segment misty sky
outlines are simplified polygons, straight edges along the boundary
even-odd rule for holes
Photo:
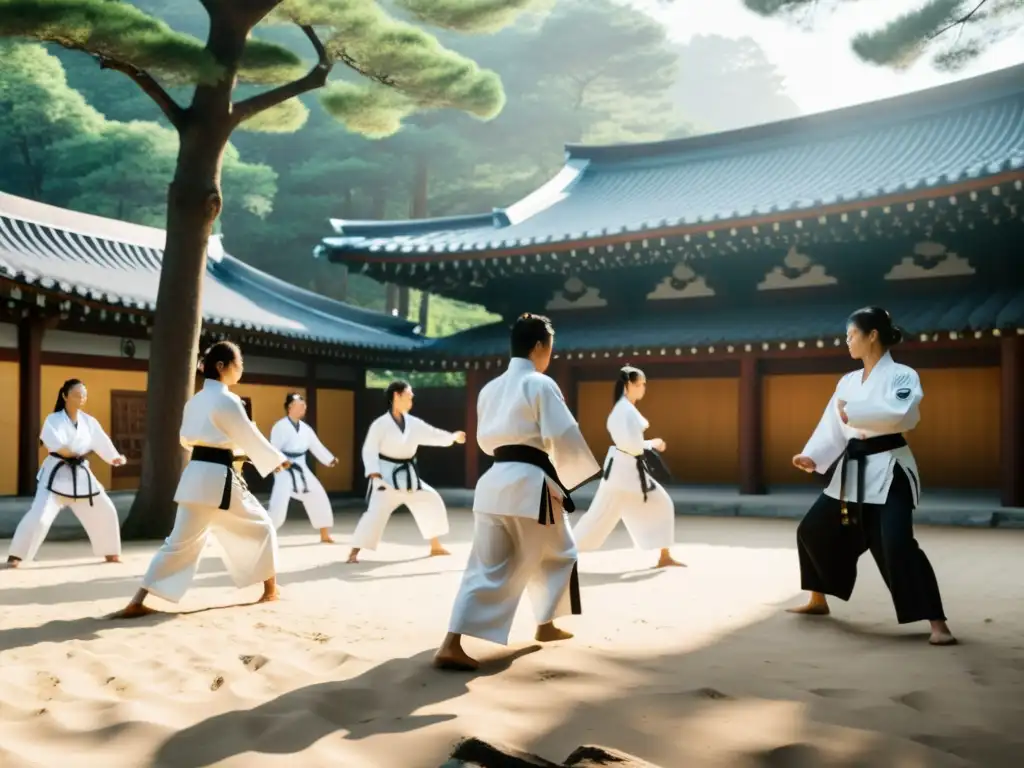
[[[1015,36],[992,47],[970,66],[955,74],[935,72],[927,55],[911,69],[901,72],[875,67],[859,61],[851,50],[850,41],[856,32],[872,30],[907,11],[920,6],[922,0],[860,0],[836,5],[833,10],[816,10],[810,30],[784,20],[765,19],[745,9],[741,0],[675,0],[668,9],[651,13],[670,28],[672,37],[683,41],[696,34],[716,34],[729,37],[748,36],[755,39],[786,79],[787,92],[804,113],[818,112],[905,93],[988,72],[1024,62],[1024,30],[1019,30]],[[637,5],[650,10],[649,0],[637,0]]]

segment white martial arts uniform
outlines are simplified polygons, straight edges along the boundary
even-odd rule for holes
[[[602,479],[591,505],[573,529],[579,551],[592,551],[600,548],[621,518],[636,547],[642,549],[662,549],[671,547],[674,542],[675,507],[667,491],[651,477],[643,461],[644,450],[653,450],[652,441],[644,439],[643,434],[650,424],[627,398],[622,397],[614,406],[606,422],[613,444],[606,457]]]
[[[286,417],[278,421],[271,430],[270,443],[285,455],[292,463],[290,468],[276,474],[268,508],[268,513],[276,528],[280,528],[286,520],[289,500],[295,498],[303,504],[311,524],[316,529],[331,528],[333,524],[333,513],[330,501],[321,483],[309,469],[306,459],[307,452],[312,452],[318,461],[326,466],[332,464],[335,458],[319,439],[315,431],[303,421],[297,423]]]
[[[173,530],[154,558],[141,585],[152,594],[171,602],[180,602],[194,578],[208,535],[212,531],[220,544],[226,568],[236,586],[240,588],[266,581],[276,574],[277,542],[275,529],[267,513],[245,486],[239,474],[230,466],[196,458],[203,451],[211,448],[246,456],[264,478],[285,461],[285,456],[267,441],[246,414],[241,399],[220,382],[208,379],[200,390],[185,406],[180,434],[181,444],[194,452],[181,477],[175,495],[178,508]]]
[[[96,419],[79,410],[77,424],[73,424],[65,410],[48,414],[41,431],[40,440],[50,453],[43,461],[37,474],[37,488],[31,508],[19,523],[10,546],[9,555],[28,562],[34,559],[60,509],[67,506],[76,515],[89,537],[95,555],[103,557],[121,555],[120,525],[116,509],[103,487],[93,474],[85,457],[92,451],[109,464],[121,456]],[[68,459],[55,454],[62,448],[71,451],[77,458]]]
[[[600,469],[553,379],[539,373],[527,358],[511,358],[506,372],[483,387],[478,400],[478,442],[483,451],[497,460],[480,478],[475,489],[473,509],[475,522],[472,550],[455,603],[449,630],[505,645],[524,589],[529,591],[537,624],[547,623],[562,615],[581,612],[576,573],[577,551],[564,507],[565,492],[554,480],[571,490],[599,474]],[[524,450],[547,455],[551,466],[547,472],[534,464],[507,458],[507,454]]]
[[[802,452],[816,462],[816,471],[825,474],[836,460],[840,461],[824,493],[835,500],[857,502],[857,485],[858,465],[863,464],[864,496],[860,501],[870,504],[884,504],[887,499],[896,462],[900,464],[909,477],[915,508],[919,502],[921,488],[919,471],[909,446],[898,447],[851,461],[842,498],[840,493],[845,455],[850,439],[869,439],[884,435],[894,435],[912,430],[920,420],[919,405],[924,395],[918,375],[911,367],[897,364],[887,351],[873,369],[866,382],[862,382],[863,370],[856,370],[842,377],[815,430]],[[838,400],[844,400],[848,423],[843,425],[838,408]]]
[[[454,433],[438,429],[410,414],[404,415],[404,428],[398,425],[389,411],[376,419],[370,426],[362,448],[362,459],[367,477],[375,473],[382,476],[368,481],[367,509],[361,517],[353,534],[351,543],[353,548],[376,550],[391,514],[400,506],[404,505],[410,510],[421,535],[426,541],[448,534],[449,528],[446,508],[440,495],[428,484],[421,479],[415,460],[419,446],[449,447],[454,443]]]

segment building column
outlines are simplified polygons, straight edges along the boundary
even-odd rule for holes
[[[1001,341],[1001,504],[1007,507],[1024,507],[1024,336],[1018,334],[1013,336],[1004,336]]]
[[[553,362],[548,374],[557,382],[567,406],[575,417],[577,417],[577,394],[578,370],[565,361]]]
[[[381,393],[368,391],[366,387],[366,369],[357,367],[353,388],[353,416],[352,485],[353,491],[361,493],[365,492],[366,487],[364,483],[365,473],[362,462],[362,444],[370,424],[384,409],[371,408],[370,397]]]
[[[40,318],[26,317],[20,321],[18,328],[19,362],[19,423],[18,446],[18,495],[31,496],[35,493],[36,477],[39,461],[39,437],[41,428],[41,359],[44,324]]]
[[[313,357],[307,359],[306,364],[305,384],[307,409],[305,421],[316,431],[317,419],[317,368],[315,360]]]
[[[485,381],[484,371],[475,368],[471,368],[466,371],[465,400],[465,413],[463,430],[466,434],[466,440],[464,458],[465,465],[464,476],[464,487],[469,488],[474,488],[480,475],[480,452],[477,440],[477,399]]]
[[[762,386],[761,375],[757,358],[752,356],[743,356],[740,361],[739,404],[739,447],[740,493],[752,495],[764,494],[766,490],[763,471]]]
[[[306,360],[305,388],[306,394],[305,398],[307,407],[305,418],[307,424],[316,431],[317,427],[317,378],[316,363],[314,358],[311,357]],[[307,463],[312,474],[316,476],[319,462],[313,461],[308,461]]]

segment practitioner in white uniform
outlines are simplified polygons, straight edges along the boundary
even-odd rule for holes
[[[46,418],[39,437],[48,452],[37,474],[37,488],[31,508],[20,521],[10,545],[7,567],[12,568],[34,559],[59,511],[66,506],[76,515],[90,540],[95,555],[109,562],[119,562],[121,553],[120,524],[115,507],[89,466],[87,456],[91,451],[113,466],[123,466],[126,458],[118,452],[98,421],[83,411],[88,395],[85,385],[79,379],[68,379],[59,391],[53,412]]]
[[[646,378],[641,369],[628,365],[621,368],[614,389],[614,405],[606,423],[613,443],[606,456],[601,483],[587,512],[580,519],[573,530],[579,552],[598,550],[622,518],[636,548],[648,550],[659,549],[660,555],[656,567],[683,566],[672,557],[670,550],[675,534],[675,507],[667,491],[652,477],[644,456],[645,451],[665,452],[665,442],[659,438],[644,440],[644,433],[649,424],[635,405],[645,394]]]
[[[894,361],[888,350],[903,338],[884,308],[870,307],[855,311],[848,320],[847,343],[851,357],[863,363],[863,368],[842,377],[815,431],[801,453],[793,458],[793,464],[802,471],[824,473],[838,461],[829,485],[805,516],[797,531],[802,588],[811,592],[809,603],[790,612],[822,616],[830,613],[826,594],[848,601],[855,586],[858,558],[869,549],[891,593],[899,624],[929,620],[932,645],[949,645],[956,642],[947,625],[935,573],[913,535],[912,514],[920,498],[920,477],[913,455],[902,433],[912,430],[920,421],[919,405],[924,395],[917,372]]]
[[[507,371],[483,387],[477,403],[479,447],[496,461],[478,480],[474,496],[474,533],[471,553],[453,610],[448,633],[433,660],[436,667],[455,670],[475,670],[479,664],[462,649],[461,638],[465,635],[507,645],[511,625],[524,589],[529,591],[537,624],[536,639],[542,642],[571,638],[572,634],[555,626],[554,618],[581,613],[576,548],[566,515],[575,509],[569,491],[599,476],[601,468],[593,456],[555,381],[543,374],[550,362],[555,333],[547,317],[525,314],[516,320],[511,333],[511,357]]]
[[[265,439],[247,415],[242,400],[228,389],[239,382],[243,372],[242,351],[232,342],[219,341],[205,351],[200,368],[205,379],[202,389],[188,401],[184,410],[180,437],[182,445],[192,453],[183,472],[174,497],[179,506],[173,529],[151,563],[140,588],[127,607],[112,617],[129,618],[153,612],[144,602],[149,593],[175,604],[180,601],[192,583],[209,533],[213,533],[220,544],[228,572],[238,589],[263,582],[262,603],[278,599],[276,580],[277,541],[275,528],[265,510],[248,490],[234,464],[244,455],[264,477],[274,470],[287,469],[291,462]]]
[[[388,410],[370,425],[362,449],[362,459],[368,483],[367,509],[361,517],[353,534],[348,563],[357,563],[360,549],[376,550],[390,516],[400,506],[405,505],[410,511],[422,537],[430,542],[430,556],[449,555],[438,539],[449,532],[449,526],[446,508],[440,495],[420,477],[416,457],[419,446],[449,447],[454,443],[463,444],[466,438],[463,431],[449,432],[438,429],[410,414],[414,398],[413,389],[407,381],[397,380],[390,383],[385,392]]]
[[[277,530],[284,524],[290,499],[295,498],[303,504],[312,526],[318,529],[322,543],[334,543],[329,531],[333,526],[333,513],[330,501],[321,483],[310,470],[306,462],[306,453],[311,451],[319,462],[329,467],[337,466],[338,460],[322,443],[313,428],[303,421],[307,408],[304,398],[299,393],[289,393],[285,400],[285,416],[274,425],[270,434],[270,443],[290,460],[291,464],[287,471],[276,474],[267,511]]]

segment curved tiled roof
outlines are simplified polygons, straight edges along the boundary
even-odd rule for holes
[[[14,282],[108,305],[151,312],[155,310],[165,237],[165,231],[74,212],[0,193],[0,276]],[[259,271],[221,251],[219,238],[212,240],[203,293],[203,318],[212,324],[326,344],[399,351],[421,349],[424,340],[413,333],[413,323],[345,304],[286,283]]]
[[[333,222],[338,236],[323,239],[323,247],[334,253],[364,253],[358,260],[430,259],[441,253],[458,254],[585,241],[607,236],[731,222],[874,200],[893,195],[928,191],[1008,173],[1024,179],[1024,65],[931,89],[864,105],[723,133],[647,144],[594,147],[569,146],[567,166],[552,183],[488,221],[479,217],[461,226],[431,226],[431,221],[380,223],[374,228],[348,227],[344,221]]]
[[[978,289],[913,294],[905,289],[881,297],[869,290],[860,295],[779,301],[779,297],[762,297],[762,301],[741,307],[709,306],[670,314],[585,312],[555,320],[557,352],[596,353],[620,350],[628,354],[686,354],[692,348],[703,353],[708,345],[773,343],[845,338],[845,316],[840,308],[882,304],[909,335],[1003,331],[1018,333],[1024,326],[1024,288]],[[499,321],[428,342],[428,350],[454,357],[501,357],[507,354],[509,325]]]

